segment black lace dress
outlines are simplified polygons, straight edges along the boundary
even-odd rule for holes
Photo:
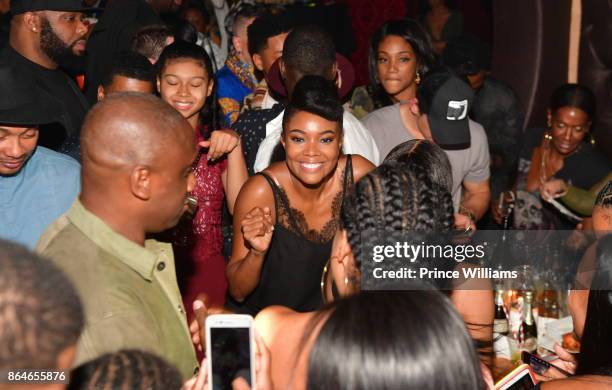
[[[274,235],[264,261],[259,284],[253,292],[241,304],[229,299],[227,306],[237,313],[255,315],[261,310],[272,305],[281,305],[300,312],[314,311],[320,308],[322,304],[320,284],[324,267],[330,257],[333,237],[339,226],[339,216],[343,201],[353,184],[353,176],[351,155],[347,155],[346,166],[343,175],[343,189],[337,194],[332,203],[332,219],[326,223],[320,231],[310,229],[303,213],[297,209],[292,208],[285,192],[272,178],[264,173],[259,173],[267,180],[273,191],[275,203],[276,217]]]

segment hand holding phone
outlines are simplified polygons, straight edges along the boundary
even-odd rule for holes
[[[522,354],[521,359],[524,363],[529,365],[534,371],[536,373],[545,377],[548,372],[552,370],[556,370],[562,375],[561,377],[557,376],[551,377],[551,379],[555,379],[564,378],[572,375],[571,373],[537,356],[523,350]]]
[[[256,382],[255,365],[255,354],[253,318],[247,315],[227,314],[219,314],[206,317],[206,349],[209,390],[233,390],[237,389],[246,390],[253,389]]]
[[[574,375],[577,364],[576,357],[568,352],[557,343],[554,346],[554,351],[557,356],[557,358],[551,361],[544,361],[545,365],[549,366],[542,371],[535,369],[538,380],[545,381],[556,379],[562,379]],[[526,363],[525,358],[523,359]]]
[[[220,306],[212,306],[208,303],[209,299],[206,294],[200,294],[193,303],[193,312],[195,317],[189,326],[189,329],[192,337],[192,341],[198,351],[205,351],[206,348],[205,343],[206,338],[205,333],[205,322],[208,315],[217,314],[230,314],[232,313]]]
[[[527,364],[522,364],[516,368],[511,372],[499,381],[495,386],[495,390],[527,390],[532,389],[535,385],[535,379],[532,374]]]

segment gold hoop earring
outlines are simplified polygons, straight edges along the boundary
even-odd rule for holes
[[[590,141],[589,139],[590,144],[594,146],[596,143],[596,141],[594,137],[591,133],[589,133]]]
[[[415,80],[414,80],[416,85],[419,85],[421,82],[421,77],[419,71],[417,71],[416,74]]]

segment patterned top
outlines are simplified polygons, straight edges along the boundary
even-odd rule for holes
[[[253,65],[244,63],[239,59],[234,50],[232,50],[227,59],[224,67],[220,69],[216,75],[217,87],[217,97],[219,105],[223,114],[223,125],[228,127],[235,122],[239,115],[242,103],[247,95],[248,95],[257,87],[257,81],[254,75]]]
[[[249,110],[240,115],[239,119],[231,126],[241,137],[246,166],[249,176],[254,175],[254,166],[258,150],[261,143],[266,137],[266,124],[284,112],[284,106],[280,104],[276,104],[271,109]]]
[[[178,231],[186,233],[185,242],[181,243],[175,241],[175,256],[177,260],[177,274],[188,316],[191,314],[191,304],[198,294],[205,293],[210,297],[211,303],[220,305],[224,304],[227,285],[225,274],[225,260],[223,255],[222,213],[225,197],[222,176],[228,165],[227,157],[217,161],[208,161],[206,153],[200,153],[194,165],[195,186],[191,194],[197,201],[198,208],[188,228]],[[204,140],[200,131],[196,131],[197,143]]]

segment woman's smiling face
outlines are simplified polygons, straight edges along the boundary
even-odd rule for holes
[[[335,171],[340,156],[342,132],[338,122],[328,120],[317,115],[304,111],[297,111],[291,118],[284,129],[281,141],[285,149],[286,163],[290,173],[306,186],[316,186],[320,184]]]
[[[162,99],[179,111],[184,118],[189,119],[197,115],[204,106],[208,97],[212,93],[213,81],[208,75],[204,66],[197,61],[189,59],[176,59],[168,62],[158,80],[158,88]]]

